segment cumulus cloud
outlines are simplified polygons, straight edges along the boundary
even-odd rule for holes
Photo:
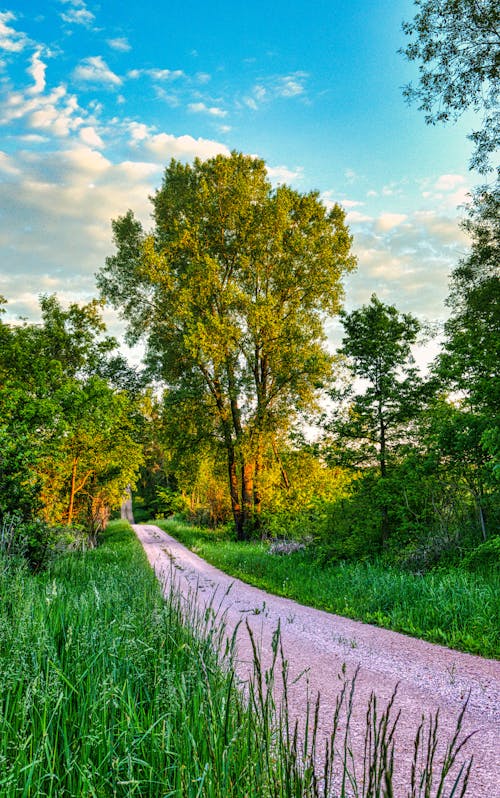
[[[202,113],[207,114],[211,116],[218,117],[223,117],[227,116],[227,111],[219,107],[215,106],[208,106],[202,102],[197,102],[188,104],[188,110],[194,113]]]
[[[68,10],[61,13],[61,18],[67,23],[81,25],[85,27],[91,27],[95,20],[94,14],[89,11],[84,0],[59,0],[68,7]]]
[[[130,43],[126,37],[117,37],[115,38],[107,39],[107,44],[113,49],[120,52],[128,52],[132,49]]]
[[[285,184],[301,180],[303,177],[303,167],[297,167],[293,170],[283,165],[279,165],[277,166],[267,166],[267,172],[271,181],[276,184]]]
[[[118,86],[122,84],[122,79],[111,70],[101,56],[93,56],[83,59],[75,69],[73,75],[76,80],[81,82],[113,86]]]
[[[25,33],[16,30],[8,24],[16,20],[16,16],[11,11],[7,11],[3,12],[0,12],[0,49],[10,53],[16,53],[22,51],[28,42],[28,38]]]
[[[58,137],[65,137],[80,127],[83,121],[82,113],[76,96],[68,93],[64,86],[57,86],[48,93],[31,95],[31,93],[13,92],[2,106],[0,110],[3,125],[7,125],[12,122],[25,120],[27,126],[38,133],[51,134]]]
[[[439,177],[436,182],[434,186],[435,190],[440,191],[453,191],[459,187],[465,184],[465,177],[461,175],[455,174],[444,174]]]
[[[115,164],[91,147],[75,145],[64,150],[44,153],[20,152],[15,156],[0,156],[0,167],[4,178],[0,183],[0,205],[5,209],[0,224],[0,238],[9,256],[2,273],[0,290],[9,298],[21,295],[29,284],[33,297],[44,290],[49,274],[53,281],[49,288],[58,292],[71,291],[74,298],[95,294],[94,273],[111,249],[110,221],[131,206],[146,223],[150,212],[148,196],[160,178],[161,171],[156,163],[126,162]]]
[[[104,143],[102,139],[96,131],[94,127],[90,126],[83,126],[79,131],[79,135],[82,142],[90,147],[100,149],[104,147]]]
[[[382,232],[386,232],[398,226],[404,222],[407,218],[407,214],[395,213],[383,213],[376,219],[376,229]]]
[[[229,156],[230,152],[226,145],[220,143],[212,140],[201,138],[195,138],[189,135],[182,135],[178,137],[165,133],[161,133],[152,135],[143,140],[143,145],[146,151],[165,164],[171,157],[186,160],[190,160],[198,156],[202,161],[220,154]]]
[[[448,292],[448,281],[451,270],[467,249],[468,241],[455,216],[444,215],[435,210],[417,210],[402,214],[381,213],[372,217],[353,217],[356,211],[352,211],[347,215],[354,238],[353,248],[358,258],[358,270],[346,279],[348,306],[353,307],[366,303],[373,292],[377,293],[383,301],[395,304],[402,310],[409,311],[434,320],[442,318],[445,314],[444,302]]]
[[[16,176],[20,174],[20,170],[18,168],[15,164],[13,160],[7,153],[0,151],[0,171],[5,175]]]

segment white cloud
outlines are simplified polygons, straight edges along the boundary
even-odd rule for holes
[[[151,129],[146,124],[133,121],[127,124],[127,129],[131,136],[131,143],[134,145],[140,142],[144,141],[149,137],[151,133]]]
[[[104,60],[101,56],[93,56],[83,59],[73,72],[74,78],[80,81],[95,84],[104,84],[117,86],[122,84],[122,80],[119,76],[112,72]]]
[[[16,20],[16,16],[10,11],[3,12],[0,12],[0,49],[1,49],[7,52],[14,53],[22,51],[28,42],[27,36],[22,32],[17,31],[12,27],[8,23]]]
[[[456,174],[444,174],[439,177],[436,182],[434,186],[435,190],[448,192],[449,191],[453,191],[459,187],[465,184],[466,181],[464,176]]]
[[[349,225],[365,223],[369,222],[373,222],[373,217],[359,211],[355,210],[349,210],[346,215],[346,221]],[[340,204],[343,205],[344,204],[341,200]]]
[[[185,74],[182,70],[158,69],[151,69],[146,71],[154,80],[161,81],[167,81],[176,80],[185,76]]]
[[[154,68],[152,69],[133,69],[128,71],[127,76],[130,79],[138,79],[143,76],[150,76],[153,80],[161,82],[168,81],[174,81],[187,76],[185,74],[182,70],[175,70]]]
[[[132,48],[126,37],[115,37],[117,38],[107,39],[107,44],[113,49],[120,52],[129,52]]]
[[[266,167],[269,178],[273,183],[278,184],[289,183],[303,179],[303,167],[297,167],[293,170],[283,165],[273,167],[269,166]]]
[[[90,147],[74,145],[60,151],[39,153],[19,151],[15,156],[0,157],[0,167],[7,178],[0,183],[0,204],[4,211],[0,220],[0,239],[9,257],[9,267],[0,278],[3,292],[8,298],[17,297],[19,301],[29,284],[32,298],[45,289],[48,274],[52,281],[50,287],[61,295],[68,290],[74,298],[95,295],[94,273],[112,249],[110,220],[132,206],[147,224],[150,211],[148,196],[162,176],[158,164],[126,161],[115,164]]]
[[[225,155],[230,155],[229,149],[223,144],[212,140],[200,138],[196,139],[189,135],[184,135],[177,137],[173,135],[164,133],[159,133],[144,140],[144,146],[147,152],[153,155],[161,161],[165,162],[171,158],[177,158],[190,160],[198,156],[202,161],[220,154]]]
[[[308,76],[305,72],[298,71],[288,75],[280,76],[275,76],[263,79],[254,85],[249,95],[243,97],[243,103],[252,110],[257,110],[260,105],[270,102],[278,98],[290,99],[301,96],[305,96],[306,92],[305,82]]]
[[[31,60],[31,65],[27,70],[34,80],[34,85],[27,91],[31,94],[38,94],[44,92],[46,85],[46,81],[45,77],[47,66],[41,59],[41,50],[37,49],[33,54]]]
[[[15,165],[12,158],[7,154],[1,151],[0,152],[0,171],[5,175],[15,176],[20,174],[20,170]]]
[[[278,96],[285,97],[295,97],[305,93],[304,81],[307,77],[307,73],[301,72],[296,72],[296,73],[278,78],[276,86],[276,92]]]
[[[195,103],[191,103],[187,106],[189,110],[194,113],[204,113],[212,116],[219,117],[223,117],[227,116],[227,111],[219,107],[215,106],[208,107],[205,103],[201,102],[197,102]]]
[[[447,295],[449,274],[468,246],[467,238],[459,226],[456,216],[445,215],[435,210],[413,211],[406,213],[382,213],[373,218],[365,217],[354,210],[349,212],[347,218],[354,236],[354,251],[358,258],[358,271],[346,279],[346,291],[349,307],[354,307],[367,302],[374,291],[385,301],[395,305],[402,310],[436,320],[446,316],[444,301]]]
[[[353,208],[366,205],[365,204],[365,203],[361,201],[352,200],[348,199],[341,199],[340,204],[345,208]]]
[[[68,94],[64,86],[57,86],[47,94],[38,94],[26,97],[22,92],[13,92],[8,98],[1,109],[1,118],[4,125],[25,119],[29,128],[60,137],[67,137],[71,131],[77,130],[83,122],[82,111],[79,107],[77,99],[75,95]]]
[[[102,139],[96,131],[94,127],[90,126],[85,126],[80,129],[79,134],[80,138],[82,142],[90,147],[96,148],[100,149],[104,147],[104,143]]]
[[[95,17],[93,13],[89,11],[84,0],[61,0],[62,3],[69,6],[68,11],[61,13],[61,17],[66,23],[81,25],[85,27],[91,27],[95,19]]]
[[[376,219],[376,229],[381,232],[387,232],[403,223],[407,218],[407,214],[395,213],[383,213]]]

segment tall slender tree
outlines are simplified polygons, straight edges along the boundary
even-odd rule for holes
[[[357,393],[352,381],[330,425],[330,429],[341,451],[341,462],[368,469],[375,467],[381,480],[385,480],[389,474],[401,444],[409,440],[411,424],[418,414],[423,396],[423,386],[412,355],[412,345],[416,342],[421,326],[415,316],[401,313],[392,305],[386,305],[373,294],[369,303],[349,313],[343,313],[341,317],[345,332],[339,354],[345,357],[348,370],[361,386]],[[387,540],[389,533],[388,507],[383,503],[381,524],[382,542]]]

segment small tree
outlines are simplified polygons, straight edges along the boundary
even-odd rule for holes
[[[339,353],[344,357],[349,374],[367,387],[361,392],[356,392],[352,384],[348,387],[329,427],[338,451],[331,450],[331,457],[358,467],[377,469],[380,480],[385,480],[401,445],[410,439],[411,425],[419,411],[423,396],[424,387],[414,363],[411,346],[416,343],[422,325],[412,314],[402,314],[393,306],[384,304],[373,294],[370,303],[348,314],[342,312],[341,319],[345,333]],[[386,541],[389,533],[388,500],[382,499],[382,542]],[[338,400],[338,394],[333,394],[333,398]]]

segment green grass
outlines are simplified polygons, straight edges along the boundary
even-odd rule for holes
[[[277,711],[272,700],[272,681],[286,675],[286,665],[275,635],[274,665],[264,674],[255,655],[254,676],[242,698],[224,647],[224,631],[214,613],[181,612],[179,598],[173,593],[166,602],[140,545],[126,523],[116,521],[108,528],[103,545],[93,551],[63,556],[46,574],[31,575],[23,564],[5,557],[0,559],[0,798],[174,798],[334,798],[380,798],[392,795],[392,778],[394,721],[390,705],[383,711],[373,695],[366,712],[365,745],[362,749],[361,778],[356,782],[353,771],[349,729],[354,682],[341,682],[323,769],[318,777],[314,706],[306,708],[308,734],[300,741],[289,720],[286,703]],[[466,791],[470,762],[461,763],[461,717],[457,722],[457,732],[442,763],[436,762],[437,720],[433,718],[417,734],[413,774],[409,768],[407,792],[416,798],[429,797],[431,782],[442,798],[462,798]],[[453,787],[459,767],[458,788]]]
[[[285,556],[270,555],[266,543],[240,543],[212,538],[209,532],[170,520],[155,522],[207,560],[227,573],[273,593],[291,598],[301,603],[397,631],[460,650],[493,658],[500,658],[500,580],[498,572],[487,577],[457,569],[416,575],[377,563],[360,562],[319,565],[310,552],[299,552]]]
[[[270,746],[262,743],[262,713],[257,706],[243,705],[231,673],[220,668],[217,661],[218,638],[202,618],[192,619],[192,629],[182,623],[175,597],[165,604],[159,586],[129,525],[118,522],[111,524],[103,546],[93,551],[65,556],[46,575],[32,576],[22,565],[0,559],[0,795],[4,798],[37,796],[99,796],[238,796],[271,794]],[[279,795],[302,795],[301,788],[282,790]],[[273,754],[278,772],[287,758]]]

